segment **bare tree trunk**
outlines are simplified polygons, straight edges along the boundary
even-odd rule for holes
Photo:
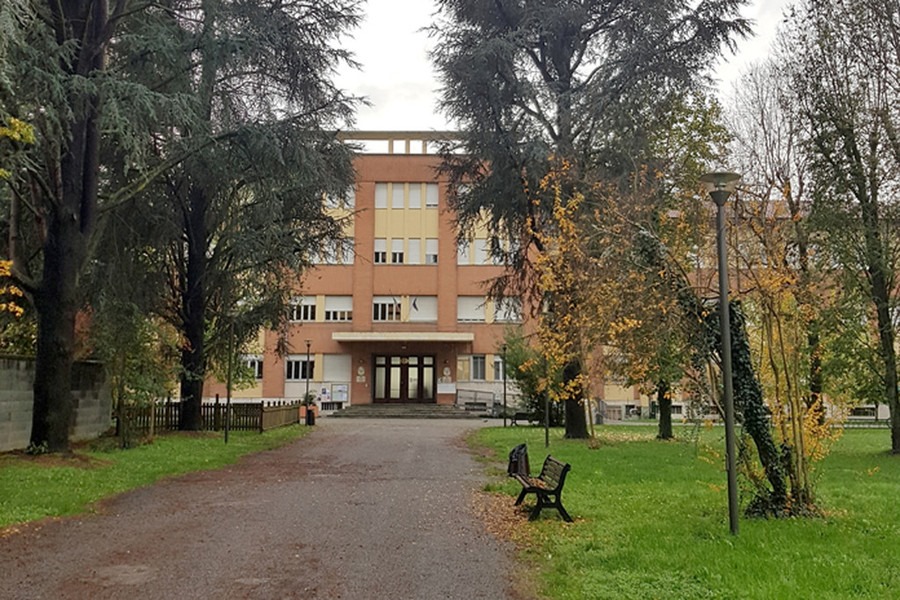
[[[587,424],[584,407],[584,399],[583,390],[580,389],[576,397],[569,398],[564,402],[565,418],[565,437],[568,439],[586,439],[589,437],[587,428]],[[574,380],[581,372],[581,363],[576,359],[572,359],[565,367],[563,373],[564,381],[569,382]]]
[[[672,402],[670,392],[670,384],[666,381],[660,381],[657,386],[657,401],[659,413],[658,439],[667,440],[673,438],[672,419]]]
[[[206,364],[205,349],[206,285],[206,241],[207,233],[206,220],[208,204],[205,192],[200,186],[192,186],[190,193],[188,214],[184,215],[187,233],[187,265],[185,281],[182,282],[182,301],[183,321],[186,345],[182,351],[182,371],[180,387],[182,404],[182,409],[179,426],[180,430],[198,430],[202,427],[201,416],[201,405]]]

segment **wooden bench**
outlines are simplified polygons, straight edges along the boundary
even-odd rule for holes
[[[536,497],[536,503],[529,516],[529,520],[536,520],[543,508],[556,508],[565,521],[572,522],[573,520],[562,505],[561,496],[567,475],[571,468],[569,464],[563,463],[548,455],[543,464],[540,474],[536,477],[531,477],[526,444],[521,444],[512,449],[509,456],[508,474],[519,482],[522,489],[514,505],[520,505],[528,494],[534,493]]]

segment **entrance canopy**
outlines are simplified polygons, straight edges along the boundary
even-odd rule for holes
[[[474,334],[470,332],[420,332],[395,331],[391,332],[332,332],[332,339],[337,342],[441,342],[462,343],[474,341]]]

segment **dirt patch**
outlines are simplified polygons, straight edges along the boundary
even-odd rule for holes
[[[56,467],[67,467],[87,469],[103,467],[109,465],[112,461],[95,457],[76,451],[63,454],[58,453],[48,454],[29,454],[24,451],[14,451],[6,453],[2,456],[2,464],[8,466],[17,463],[49,468]]]

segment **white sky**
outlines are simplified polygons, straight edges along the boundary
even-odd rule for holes
[[[434,42],[421,29],[431,23],[435,5],[432,0],[366,0],[366,17],[361,26],[346,43],[363,67],[358,71],[342,71],[337,84],[350,93],[367,97],[372,106],[360,108],[357,115],[356,130],[442,130],[451,128],[436,107],[438,86],[427,52]],[[752,0],[743,10],[743,15],[755,21],[755,36],[740,43],[736,56],[726,58],[716,71],[724,92],[730,90],[733,82],[748,64],[764,59],[768,52],[785,8],[791,0]]]

